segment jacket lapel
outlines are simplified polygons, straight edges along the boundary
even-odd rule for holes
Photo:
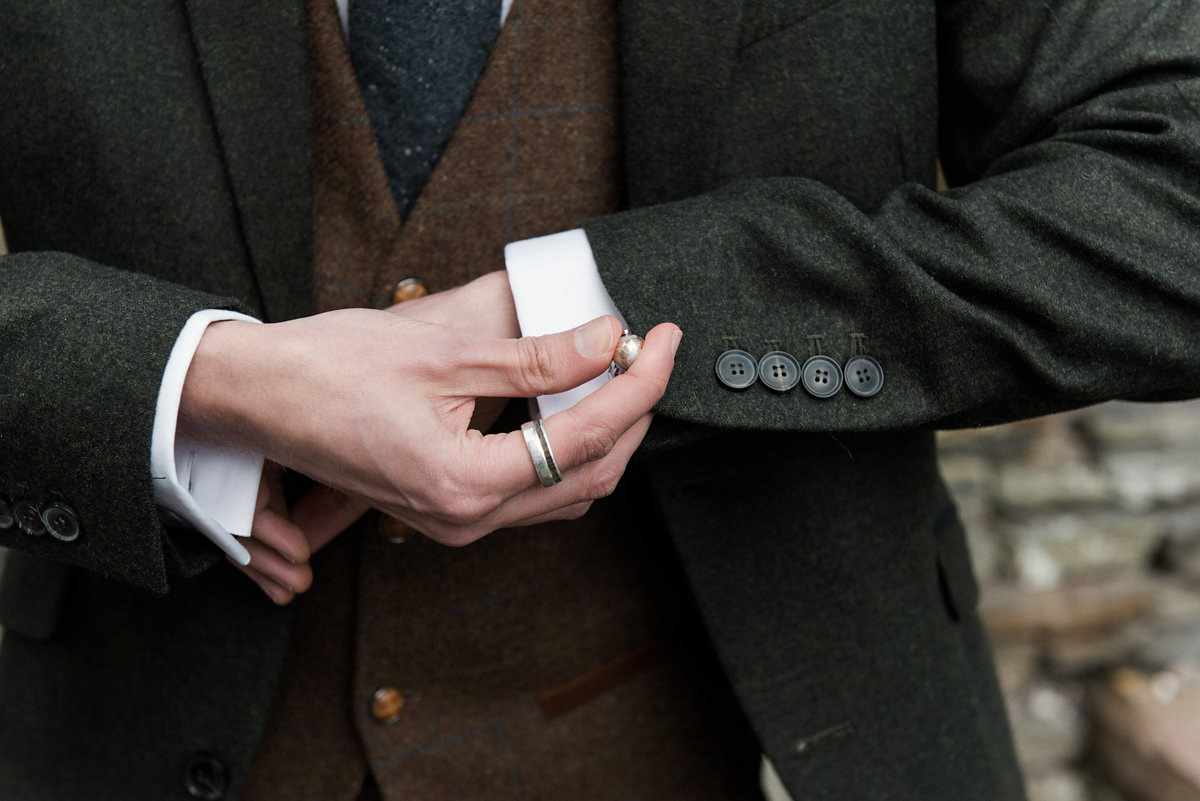
[[[621,7],[623,100],[630,200],[635,207],[693,195],[711,188],[716,166],[718,123],[735,66],[743,0],[627,0]]]
[[[304,314],[311,308],[312,135],[303,4],[298,0],[247,3],[242,0],[184,0],[199,65],[204,79],[237,210],[266,318],[275,321]]]

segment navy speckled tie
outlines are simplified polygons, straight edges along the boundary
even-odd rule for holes
[[[424,187],[464,111],[501,27],[499,0],[349,0],[349,42],[352,61],[376,136],[383,162],[401,217],[405,218]]]

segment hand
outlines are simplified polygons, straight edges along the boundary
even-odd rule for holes
[[[494,271],[462,286],[391,306],[386,311],[410,318],[470,331],[481,335],[499,339],[515,339],[521,335],[507,274],[503,271]],[[493,426],[503,411],[509,399],[503,398],[477,398],[470,427],[485,432]]]
[[[250,555],[250,564],[242,566],[230,559],[231,563],[249,577],[277,604],[287,604],[312,585],[313,573],[308,561],[312,554],[350,526],[367,510],[367,506],[335,490],[319,485],[311,487],[288,513],[282,482],[283,470],[278,464],[267,462],[264,466],[250,538],[241,541]]]
[[[591,500],[610,493],[649,424],[649,410],[664,392],[680,335],[669,323],[651,331],[635,367],[575,407],[544,422],[566,480],[550,489],[539,486],[520,432],[484,436],[467,428],[476,397],[526,397],[565,390],[605,371],[620,331],[616,321],[605,317],[573,331],[535,339],[495,339],[389,313],[367,310],[347,310],[263,326],[231,321],[213,324],[203,338],[184,385],[179,427],[191,437],[250,448],[391,515],[442,543],[466,544],[497,528],[581,514]]]
[[[494,271],[461,286],[391,306],[386,310],[401,316],[474,332],[482,336],[499,339],[514,339],[520,337],[521,333],[507,276],[504,271]]]
[[[308,561],[312,553],[306,534],[289,519],[282,483],[282,468],[277,464],[266,462],[263,468],[250,537],[240,541],[250,555],[250,564],[242,566],[230,559],[231,563],[249,577],[275,602],[282,605],[288,603],[311,586],[313,576]]]
[[[369,508],[366,503],[326,486],[314,484],[289,512],[283,499],[281,467],[269,461],[264,469],[251,536],[242,542],[252,557],[248,566],[235,565],[250,578],[277,604],[287,604],[311,586],[313,574],[308,562],[309,557],[354,523]],[[390,307],[387,311],[410,318],[452,327],[467,328],[494,338],[517,338],[520,333],[507,277],[502,270],[484,276],[463,286]],[[477,400],[470,427],[486,431],[498,417],[507,400],[498,398],[481,398]]]

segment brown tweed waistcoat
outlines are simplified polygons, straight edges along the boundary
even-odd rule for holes
[[[387,800],[449,801],[523,799],[754,799],[755,748],[750,744],[694,617],[676,565],[636,489],[600,503],[581,521],[496,532],[468,548],[450,549],[413,534],[396,543],[378,535],[373,522],[339,538],[314,560],[315,587],[301,599],[272,717],[244,791],[246,801],[351,801],[369,769]],[[463,119],[408,220],[400,225],[331,0],[308,1],[315,136],[314,268],[316,310],[386,304],[396,280],[415,276],[437,292],[503,266],[502,246],[509,241],[576,227],[583,219],[614,210],[620,203],[616,13],[614,0],[516,0]],[[381,686],[397,690],[404,703],[394,722],[380,724],[371,713],[372,697]]]

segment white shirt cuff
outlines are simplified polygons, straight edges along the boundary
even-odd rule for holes
[[[255,510],[263,463],[262,455],[244,449],[193,442],[176,436],[177,419],[184,381],[201,338],[209,324],[223,320],[260,321],[240,313],[222,310],[203,310],[192,315],[179,334],[164,371],[157,402],[151,449],[151,474],[154,480],[154,497],[158,505],[174,513],[197,529],[238,563],[249,564],[249,552],[234,538],[249,536]]]
[[[614,315],[625,325],[625,321],[604,286],[585,232],[581,228],[508,244],[505,249],[507,274],[522,334],[526,336],[537,336],[565,331],[604,315]],[[537,401],[541,415],[546,417],[570,407],[611,379],[613,373],[607,372],[571,390],[539,397]]]

